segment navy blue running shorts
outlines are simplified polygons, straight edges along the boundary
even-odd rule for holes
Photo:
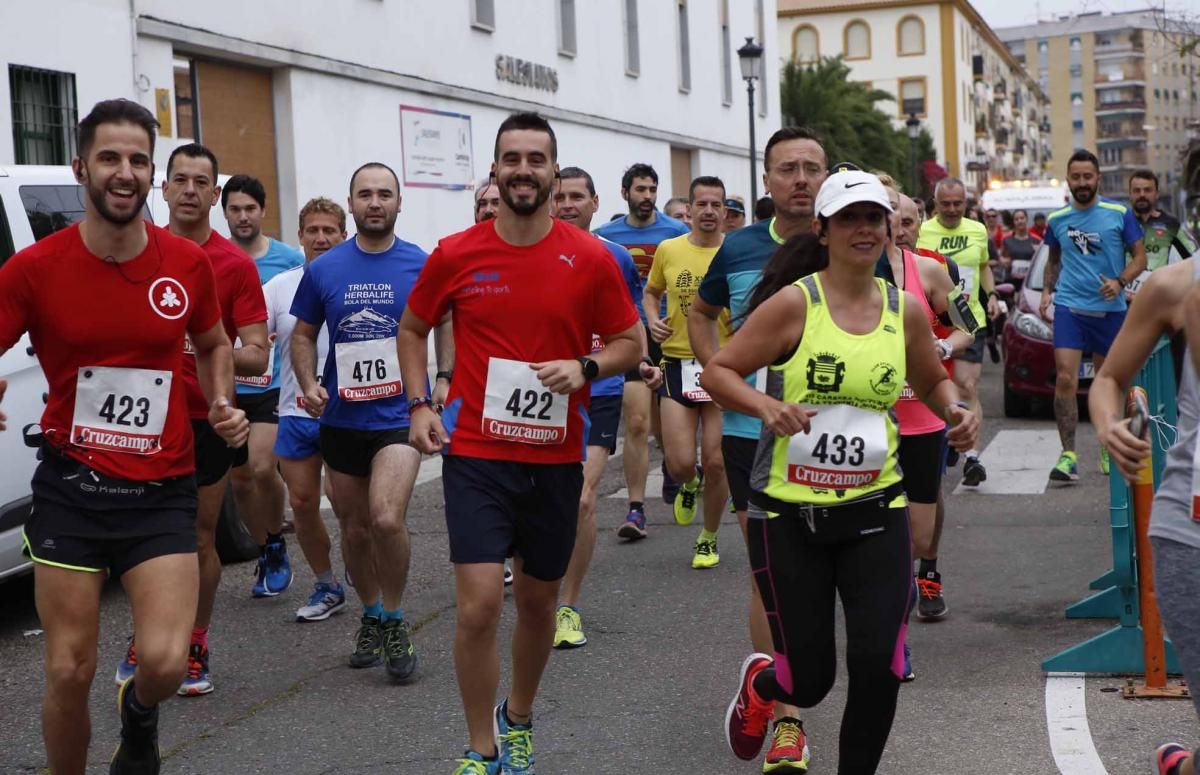
[[[596,396],[591,398],[588,414],[590,422],[587,442],[587,446],[603,447],[608,449],[609,454],[615,453],[623,400],[623,396],[619,395],[612,396]]]

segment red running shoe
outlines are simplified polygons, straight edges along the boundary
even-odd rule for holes
[[[773,665],[773,660],[765,654],[753,653],[744,661],[741,670],[738,690],[728,708],[725,725],[727,741],[731,750],[738,758],[748,761],[755,759],[761,750],[776,703],[762,698],[753,690],[754,678],[765,669]]]
[[[1155,761],[1159,775],[1178,775],[1180,765],[1192,755],[1177,743],[1165,743],[1156,750]]]

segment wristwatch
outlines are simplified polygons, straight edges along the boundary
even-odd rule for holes
[[[1118,274],[1115,279],[1122,288],[1126,288],[1128,284],[1121,275]]]
[[[453,373],[452,371],[438,371],[435,376],[435,381],[443,379],[447,381],[447,382],[451,382]]]
[[[940,356],[940,360],[948,360],[951,356],[953,352],[953,347],[946,339],[937,339],[936,344]]]
[[[599,375],[599,366],[597,362],[587,357],[580,357],[576,359],[581,365],[584,377],[588,382],[595,380]]]
[[[943,417],[949,422],[949,409],[955,406],[959,407],[966,411],[970,412],[970,405],[960,400],[949,405],[947,405],[943,412]]]

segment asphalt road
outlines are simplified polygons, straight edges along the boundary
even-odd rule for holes
[[[450,652],[456,611],[441,506],[441,481],[420,485],[409,511],[414,556],[406,603],[421,661],[419,680],[408,686],[389,686],[382,670],[352,671],[345,664],[358,614],[350,611],[319,624],[297,624],[292,614],[307,594],[312,579],[293,542],[297,581],[287,594],[272,600],[250,599],[252,564],[225,567],[211,640],[215,694],[170,702],[163,709],[161,739],[167,773],[359,773],[448,774],[466,742]],[[1066,620],[1062,610],[1086,594],[1088,581],[1110,567],[1106,480],[1097,472],[1095,435],[1086,427],[1080,429],[1081,482],[1038,494],[952,494],[940,562],[951,612],[946,621],[909,628],[917,681],[903,687],[897,718],[880,772],[937,775],[1059,772],[1048,735],[1046,685],[1040,661],[1110,626],[1109,622]],[[725,748],[721,719],[749,644],[745,625],[749,583],[745,550],[732,518],[722,530],[721,567],[705,572],[690,569],[690,548],[697,528],[676,528],[661,500],[650,504],[651,538],[634,545],[619,545],[613,532],[624,514],[624,500],[607,497],[624,486],[618,461],[606,471],[598,517],[603,529],[582,605],[589,644],[581,650],[554,653],[535,711],[539,773],[649,774],[757,773],[758,765],[739,762]],[[0,624],[0,773],[37,773],[46,765],[38,725],[42,644],[28,579],[4,584]],[[1112,691],[1123,679],[1098,677],[1085,681],[1086,719],[1102,766],[1112,775],[1151,772],[1150,752],[1165,737],[1200,743],[1200,732],[1190,702],[1129,701]],[[118,730],[111,673],[123,652],[128,626],[128,609],[119,586],[111,584],[104,599],[98,676],[93,688],[93,772],[105,772]],[[836,773],[836,742],[846,683],[844,673],[825,703],[804,713],[816,773]],[[999,369],[989,364],[985,373],[986,441],[1002,430],[1054,430],[1050,417],[1009,422],[999,417]],[[949,494],[959,482],[956,468],[945,483]]]

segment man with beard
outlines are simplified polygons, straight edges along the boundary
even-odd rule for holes
[[[401,204],[398,179],[389,166],[368,162],[352,174],[348,204],[357,228],[357,236],[330,249],[303,274],[290,311],[297,318],[291,341],[292,363],[308,415],[320,418],[320,451],[330,471],[334,511],[342,528],[347,565],[364,608],[349,663],[355,669],[383,664],[393,681],[409,680],[418,665],[402,605],[411,552],[405,515],[421,459],[409,442],[409,413],[396,353],[397,322],[427,255],[419,247],[395,237],[394,228]],[[317,334],[326,325],[332,354],[325,361],[322,380],[317,381]],[[428,394],[425,377],[409,387],[418,395]]]
[[[638,266],[643,292],[658,244],[665,240],[688,233],[689,226],[657,210],[658,174],[650,164],[636,163],[626,170],[622,178],[621,193],[628,206],[628,216],[608,222],[597,229],[595,234],[627,248]],[[629,532],[645,531],[646,521],[644,503],[649,461],[648,439],[652,428],[660,442],[662,438],[658,404],[637,371],[633,370],[626,376],[623,409],[626,424],[623,463],[629,499],[629,509],[626,519]],[[664,480],[662,496],[667,504],[673,502],[678,485],[670,480],[664,461],[663,468]],[[657,364],[662,360],[662,352],[646,328],[650,358]],[[646,318],[642,309],[642,323],[646,326]]]
[[[581,466],[589,406],[588,382],[634,370],[641,355],[637,313],[610,253],[592,236],[551,216],[550,194],[558,171],[556,139],[548,121],[535,113],[510,115],[498,128],[493,166],[502,201],[498,217],[440,241],[409,297],[401,326],[399,347],[404,378],[411,388],[412,440],[423,453],[445,452],[442,475],[450,550],[456,581],[455,665],[468,727],[469,748],[455,770],[456,775],[532,775],[534,766],[532,731],[534,698],[551,649],[560,583],[573,554],[582,484]],[[437,415],[431,397],[419,393],[426,370],[428,332],[453,308],[456,367],[445,412]],[[499,677],[497,632],[503,607],[503,561],[514,556],[516,620],[512,642],[512,681],[508,698],[493,708]],[[593,336],[599,336],[605,347],[593,353]]]
[[[719,348],[717,320],[727,308],[735,329],[747,314],[750,296],[770,258],[788,238],[812,230],[814,217],[813,200],[827,176],[827,156],[818,138],[811,130],[790,126],[773,133],[764,150],[764,190],[775,201],[775,215],[729,235],[718,250],[691,305],[687,320],[689,341],[700,364],[706,364]],[[749,479],[761,430],[760,419],[725,410],[722,414],[721,452],[733,505],[745,538],[750,490]],[[799,708],[777,703],[772,743],[764,763],[764,773],[806,772],[809,756]],[[770,627],[757,586],[750,578],[752,590],[749,621],[750,639],[758,652],[774,653]]]
[[[495,218],[499,210],[500,202],[499,190],[490,176],[480,181],[476,187],[475,198],[474,219],[475,223]]]
[[[1098,197],[1099,161],[1091,151],[1077,150],[1067,162],[1067,182],[1073,199],[1070,205],[1048,215],[1045,242],[1049,251],[1039,310],[1044,319],[1053,320],[1056,379],[1054,405],[1055,416],[1063,451],[1049,475],[1050,481],[1071,482],[1078,480],[1075,434],[1078,420],[1077,392],[1083,351],[1092,353],[1093,373],[1098,372],[1126,316],[1125,288],[1147,268],[1142,229],[1130,208]],[[1100,460],[1101,473],[1109,474],[1108,451],[1102,446]],[[1127,248],[1134,258],[1126,264],[1125,256]],[[1048,315],[1053,303],[1053,316]]]
[[[41,720],[49,767],[54,773],[84,773],[91,727],[87,701],[96,665],[101,593],[109,576],[119,578],[129,598],[139,642],[139,664],[117,694],[122,738],[108,768],[112,775],[158,774],[158,704],[175,693],[184,677],[197,597],[195,458],[182,372],[184,336],[191,338],[213,429],[229,446],[243,445],[249,431],[243,411],[233,408],[233,349],[224,331],[212,269],[202,248],[142,219],[151,182],[157,122],[143,106],[121,98],[98,103],[78,125],[78,155],[71,167],[86,193],[84,219],[15,254],[0,269],[0,355],[28,331],[51,389],[41,424],[41,461],[32,480],[33,510],[24,527],[25,550],[34,563],[35,602],[45,641],[45,690]]]
[[[168,207],[170,231],[199,245],[208,256],[214,273],[224,330],[231,341],[240,338],[241,347],[234,351],[234,374],[251,376],[263,373],[268,364],[267,309],[255,264],[250,257],[211,228],[209,216],[220,195],[217,158],[207,147],[193,143],[174,148],[169,158],[162,193]],[[245,461],[245,447],[234,450],[207,423],[208,405],[200,385],[190,339],[184,342],[183,377],[194,440],[198,502],[196,525],[200,579],[199,596],[189,654],[187,675],[179,689],[180,696],[200,696],[214,691],[209,668],[209,630],[222,568],[216,547],[216,530],[226,493],[229,470],[239,459]],[[131,636],[124,660],[117,667],[116,682],[120,684],[133,676],[137,663],[136,639]]]
[[[236,377],[239,406],[245,410],[251,422],[251,433],[246,464],[236,464],[231,475],[234,494],[242,520],[260,548],[260,560],[252,590],[252,597],[274,597],[290,587],[292,575],[285,542],[282,536],[285,487],[278,470],[278,459],[274,452],[278,421],[279,375],[278,346],[272,343],[268,368],[258,375]],[[254,259],[263,285],[281,272],[304,264],[303,255],[297,250],[262,233],[262,224],[266,211],[266,193],[262,182],[248,175],[234,175],[221,190],[221,203],[234,243]]]
[[[1127,290],[1132,295],[1148,277],[1148,273],[1168,264],[1188,258],[1197,251],[1196,241],[1175,217],[1160,210],[1157,206],[1159,196],[1157,175],[1148,169],[1134,171],[1130,179],[1129,186],[1130,200],[1134,213],[1144,230],[1144,243],[1147,260],[1146,272],[1140,275],[1132,282]]]

